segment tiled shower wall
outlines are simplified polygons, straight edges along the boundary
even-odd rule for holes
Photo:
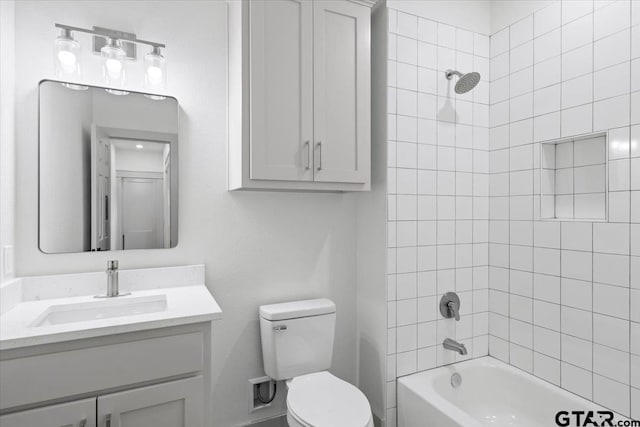
[[[465,344],[471,357],[486,355],[488,351],[489,122],[489,37],[390,9],[389,13],[388,58],[388,293],[387,419],[392,427],[396,418],[396,378],[459,360],[460,356],[442,349],[443,338],[451,337]],[[450,68],[465,71],[477,70],[485,78],[474,91],[457,96],[453,89],[457,78],[449,82],[445,77],[445,71]],[[440,297],[447,291],[456,291],[461,298],[461,320],[444,319],[437,310]]]
[[[583,1],[572,0],[553,3],[491,36],[490,139],[489,349],[491,355],[624,415],[640,418],[640,240],[640,2],[626,0],[610,1]],[[608,219],[604,221],[542,221],[540,211],[540,141],[608,130]]]

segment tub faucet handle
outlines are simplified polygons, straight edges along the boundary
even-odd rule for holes
[[[448,307],[456,321],[458,321],[460,320],[459,311],[457,306],[453,301],[449,301],[447,305]]]
[[[446,292],[443,296],[440,302],[440,311],[443,317],[448,318],[455,318],[456,322],[460,320],[460,316],[459,312],[460,308],[460,300],[457,294],[453,292]]]

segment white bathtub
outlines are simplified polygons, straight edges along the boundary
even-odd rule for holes
[[[593,411],[593,419],[599,426],[608,415],[596,412],[607,410],[591,402],[491,357],[483,357],[403,377],[398,380],[397,387],[398,427],[477,427],[486,426],[535,427],[570,426],[583,425],[586,415],[582,415],[579,425],[571,411]],[[454,373],[461,374],[462,384],[455,389],[451,384],[451,378]],[[570,412],[559,417],[560,423],[556,423],[556,414],[560,411]],[[615,426],[618,420],[627,420],[614,413],[615,420],[611,422]]]

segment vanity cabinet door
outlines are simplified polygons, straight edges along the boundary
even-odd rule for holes
[[[49,406],[41,408],[0,416],[0,427],[96,427],[96,398],[91,398],[62,404]]]
[[[198,377],[182,380],[105,395],[98,397],[98,414],[97,418],[99,427],[203,427],[204,423],[203,413],[204,395],[204,384],[202,375]]]
[[[251,100],[250,105],[251,179],[302,181],[313,180],[312,160],[313,116],[312,56],[313,48],[313,3],[305,0],[251,0],[249,4],[250,40],[250,82]]]
[[[367,183],[370,175],[370,21],[370,9],[354,2],[329,0],[315,0],[314,5],[314,100],[315,180],[324,182]]]

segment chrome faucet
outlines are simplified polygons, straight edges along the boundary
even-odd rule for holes
[[[449,338],[446,338],[443,342],[443,347],[446,349],[454,351],[463,356],[467,354],[467,350],[464,344],[458,342]]]
[[[106,276],[107,274],[107,290],[105,295],[99,295],[95,298],[109,298],[128,295],[131,293],[120,293],[119,291],[118,260],[109,260],[107,263]]]
[[[442,297],[440,303],[440,311],[444,318],[455,318],[456,321],[460,321],[460,300],[457,294],[453,292],[446,292]]]

